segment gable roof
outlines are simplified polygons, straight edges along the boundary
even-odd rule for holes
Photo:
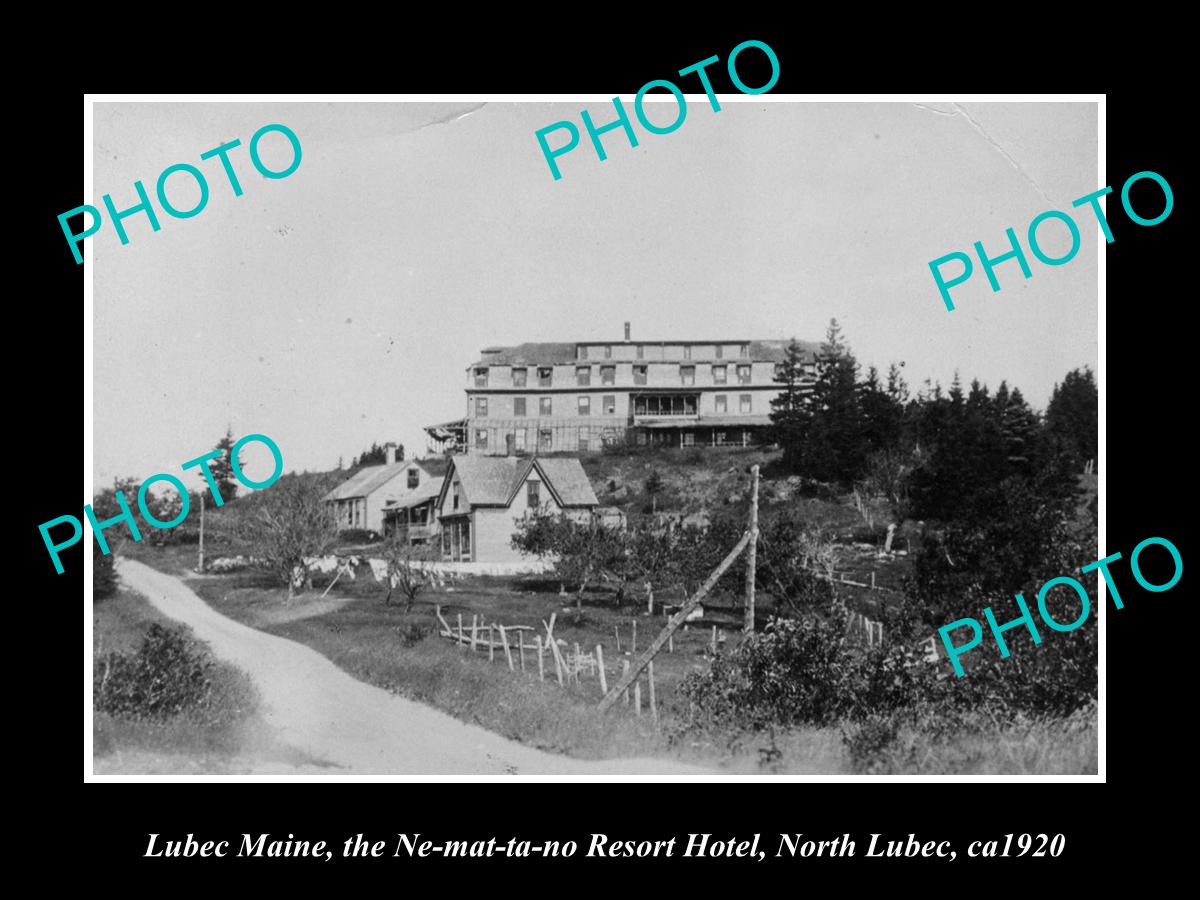
[[[440,507],[456,473],[461,484],[468,506],[510,506],[518,491],[532,470],[536,468],[547,487],[562,507],[598,506],[598,500],[578,459],[574,458],[556,458],[548,459],[468,455],[453,457],[437,502]]]
[[[410,460],[398,462],[392,465],[375,465],[365,467],[345,482],[327,493],[322,499],[326,501],[351,499],[365,497],[386,485],[393,479],[414,467],[420,468],[428,476],[432,475],[431,469],[435,468],[430,461]]]
[[[534,467],[541,471],[543,478],[562,506],[598,506],[598,499],[578,458],[568,457],[553,457],[551,458],[535,458],[532,462]]]

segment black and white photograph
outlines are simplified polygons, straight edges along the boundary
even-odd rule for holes
[[[1125,551],[1111,569],[1165,591],[1174,545],[1123,546],[1102,548],[1101,342],[1107,216],[1144,224],[1162,211],[1164,191],[1154,179],[1103,181],[1103,96],[908,100],[703,90],[694,74],[635,96],[154,98],[96,95],[89,105],[91,167],[82,207],[61,219],[64,256],[87,268],[89,505],[42,529],[47,572],[82,547],[87,578],[86,779],[649,778],[656,780],[1040,777],[1101,780],[1099,615],[1115,613],[1104,554]]]

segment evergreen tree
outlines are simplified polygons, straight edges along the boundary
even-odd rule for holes
[[[231,454],[235,441],[232,435],[231,427],[227,427],[226,435],[218,442],[215,449],[221,451],[221,455],[211,461],[210,468],[219,493],[225,501],[230,501],[236,497],[238,482],[233,472]],[[239,453],[238,463],[239,469],[243,462]]]
[[[902,406],[908,403],[909,399],[909,390],[907,385],[901,374],[898,365],[893,362],[888,369],[887,392],[888,396],[898,404]]]
[[[1083,370],[1073,370],[1067,374],[1061,385],[1056,384],[1046,411],[1043,450],[1045,456],[1061,456],[1078,470],[1090,460],[1097,460],[1098,442],[1098,392],[1094,374],[1086,366]]]
[[[387,457],[386,444],[382,445],[373,442],[370,448],[352,460],[352,468],[361,466],[386,464]],[[397,462],[404,460],[404,445],[396,442],[396,457]]]
[[[818,374],[812,390],[811,401],[812,413],[809,438],[804,443],[802,467],[813,477],[829,481],[849,481],[859,476],[865,465],[862,413],[857,386],[858,364],[844,341],[837,320],[832,318],[818,361]]]
[[[1026,475],[1031,473],[1036,444],[1039,435],[1040,423],[1036,414],[1025,401],[1019,389],[1013,388],[1008,403],[1002,413],[1000,423],[1003,439],[1003,446],[1007,461],[1012,470],[1020,474]]]
[[[899,448],[904,408],[896,398],[897,391],[884,388],[879,379],[877,370],[873,366],[868,369],[867,379],[859,386],[859,399],[862,416],[862,439],[865,443],[865,450],[870,453]]]
[[[774,441],[780,445],[784,452],[784,464],[790,471],[799,471],[802,463],[803,446],[810,418],[810,413],[803,368],[804,358],[803,349],[793,337],[785,350],[784,360],[777,368],[773,381],[781,386],[781,392],[770,402]]]

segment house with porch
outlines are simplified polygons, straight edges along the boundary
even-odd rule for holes
[[[521,554],[510,545],[519,520],[537,511],[563,514],[587,522],[600,504],[578,458],[523,458],[512,456],[459,455],[451,458],[436,504],[442,556],[451,561],[508,562],[521,560]]]
[[[385,534],[385,513],[390,512],[394,524],[401,511],[427,502],[439,492],[446,463],[441,459],[397,461],[395,457],[395,445],[389,444],[385,447],[387,455],[385,464],[363,467],[349,479],[326,494],[322,499],[333,511],[338,531],[358,529]],[[404,517],[405,524],[412,520]]]

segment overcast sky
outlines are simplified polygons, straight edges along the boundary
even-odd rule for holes
[[[262,432],[278,441],[287,470],[327,469],[388,438],[424,453],[423,426],[464,416],[466,369],[484,346],[532,341],[619,340],[628,319],[635,339],[820,339],[835,316],[863,367],[903,361],[909,383],[977,377],[994,387],[1005,378],[1041,409],[1065,372],[1097,361],[1097,223],[1070,201],[1098,189],[1095,104],[813,104],[725,100],[717,113],[700,94],[677,132],[659,137],[637,128],[640,145],[632,150],[619,130],[603,136],[609,159],[599,162],[587,139],[558,161],[564,177],[553,180],[533,134],[588,107],[598,125],[613,118],[604,103],[379,104],[106,103],[94,107],[94,206],[109,192],[119,210],[136,204],[136,178],[152,193],[159,173],[174,162],[194,163],[209,177],[209,205],[192,219],[161,218],[157,234],[140,214],[125,220],[131,243],[121,247],[110,222],[94,237],[95,477],[101,486],[116,476],[167,472],[210,449],[230,424],[235,435]],[[980,240],[993,256],[1005,252],[1007,226],[1023,238],[1031,218],[1050,208],[1074,212],[1084,240],[1075,260],[1052,269],[1029,257],[1034,276],[1026,281],[1013,260],[997,267],[1003,291],[993,295],[977,262],[975,277],[952,292],[957,309],[947,312],[928,269],[929,261]],[[288,178],[267,181],[253,169],[246,149],[252,133],[268,122],[288,125],[303,143],[302,165]],[[201,163],[199,154],[235,137],[244,144],[229,155],[245,192],[235,198],[216,159]],[[263,140],[263,158],[275,169],[290,160],[286,141],[277,133]],[[186,175],[174,175],[167,194],[185,210],[197,197]],[[1038,234],[1048,255],[1068,247],[1065,231],[1052,221]],[[673,105],[650,113],[655,121],[669,122]]]

